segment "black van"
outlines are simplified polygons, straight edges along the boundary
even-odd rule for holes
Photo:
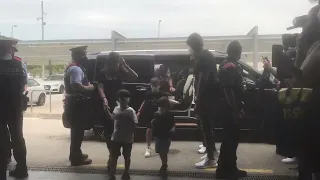
[[[164,65],[170,73],[176,91],[174,95],[174,99],[182,103],[172,110],[175,114],[177,133],[182,132],[187,132],[188,137],[183,135],[183,137],[189,140],[193,139],[196,137],[194,133],[198,134],[198,129],[197,122],[194,116],[193,110],[194,104],[193,100],[194,94],[193,81],[194,83],[193,71],[193,67],[188,50],[134,50],[130,51],[117,51],[126,61],[126,62],[139,76],[137,81],[133,83],[125,82],[123,84],[124,88],[130,91],[132,95],[131,105],[137,112],[144,98],[145,93],[150,89],[149,81],[154,76],[155,70],[159,65]],[[260,101],[270,94],[271,97],[273,92],[272,90],[262,91],[256,87],[256,83],[260,78],[262,73],[250,66],[244,62],[240,61],[239,63],[243,71],[242,74],[244,78],[244,84],[246,87],[246,91],[244,99],[244,109],[246,113],[246,117],[241,123],[241,129],[246,132],[248,131],[253,132],[262,133],[265,125],[267,124],[262,116],[263,108]],[[108,56],[109,52],[99,52],[101,53],[89,54],[87,56],[90,61],[90,68],[88,68],[88,77],[91,82],[95,81],[95,74],[104,67],[104,62],[97,62],[97,56]],[[92,128],[97,136],[103,139],[104,135],[100,119],[95,119],[94,124]],[[218,64],[224,60],[227,56],[225,53],[217,51],[211,51],[213,54]],[[137,135],[144,137],[145,126],[147,125],[142,122],[138,123]],[[214,119],[215,129],[219,130],[222,129],[222,124],[223,118]],[[100,100],[97,92],[94,98],[98,101]]]

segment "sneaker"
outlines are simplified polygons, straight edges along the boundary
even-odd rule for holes
[[[207,158],[207,154],[206,154],[200,158],[202,159],[200,160],[205,160],[203,159]]]
[[[116,180],[116,177],[113,175],[109,175],[108,180]]]
[[[84,158],[84,157],[80,159],[71,160],[71,166],[77,166],[88,165],[92,164],[92,160],[88,158]]]
[[[28,177],[28,170],[27,166],[24,166],[16,165],[15,169],[10,171],[9,172],[9,176],[14,177],[20,179]]]
[[[160,176],[162,180],[167,180],[167,166],[162,165],[160,169]]]
[[[218,164],[216,160],[209,160],[208,157],[206,157],[200,162],[195,164],[195,167],[199,169],[214,168],[218,166]]]
[[[214,157],[217,161],[219,159],[220,151],[221,150],[216,150],[214,153]]]
[[[129,172],[124,172],[121,178],[121,180],[130,180],[131,178]]]
[[[198,150],[199,155],[200,154],[202,154],[206,153],[206,147],[203,146],[203,147]]]
[[[214,153],[214,159],[217,160],[218,160],[220,153],[219,149],[218,151],[217,149]],[[205,154],[205,155],[201,157],[201,160],[205,159],[207,156],[207,154]]]
[[[200,148],[204,147],[204,145],[202,144],[200,144],[199,147]]]
[[[147,158],[151,156],[151,148],[147,148],[145,154],[146,159]]]
[[[282,163],[287,164],[291,164],[296,163],[296,158],[284,158],[286,159],[282,159]]]
[[[233,173],[227,170],[224,170],[217,168],[216,173],[216,178],[219,179],[235,179],[247,177],[247,172],[242,170],[239,170],[239,169],[235,172]]]

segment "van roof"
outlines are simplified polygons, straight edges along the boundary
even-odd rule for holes
[[[176,55],[188,55],[190,54],[188,50],[186,49],[163,49],[159,50],[134,50],[118,51],[114,51],[120,54],[122,56],[157,56]],[[212,50],[208,50],[211,52],[212,52],[215,57],[226,57],[227,55],[226,53],[218,51]],[[104,51],[102,52],[89,54],[87,55],[91,57],[101,55],[107,55],[112,51]]]

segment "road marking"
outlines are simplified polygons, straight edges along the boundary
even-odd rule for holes
[[[99,168],[108,166],[105,164],[90,164],[92,165],[88,165],[88,167],[94,167]],[[119,164],[118,163],[117,168],[122,169],[124,168],[124,164]]]
[[[249,173],[267,173],[270,174],[268,173],[272,174],[274,172],[272,170],[268,169],[240,169],[243,170]],[[203,170],[210,171],[216,171],[216,168],[208,168],[206,169]]]

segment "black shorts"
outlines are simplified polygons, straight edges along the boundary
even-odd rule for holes
[[[132,146],[133,143],[124,143],[112,141],[110,141],[111,148],[110,150],[111,156],[117,157],[121,156],[121,147],[122,149],[122,155],[125,157],[129,157],[131,156]]]
[[[170,148],[171,142],[171,140],[164,140],[157,138],[155,138],[156,142],[155,140],[155,149],[156,153],[164,154],[168,154]]]

